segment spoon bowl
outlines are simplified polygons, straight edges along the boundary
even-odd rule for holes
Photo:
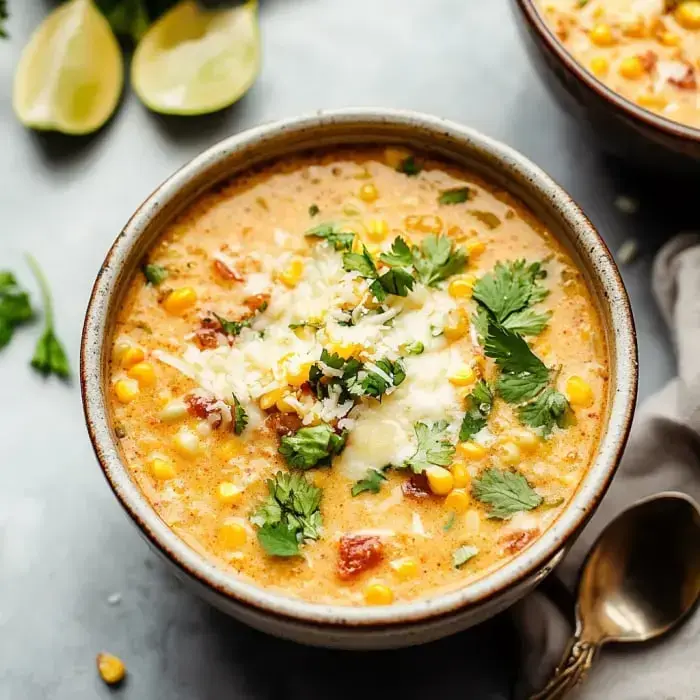
[[[532,696],[531,700],[551,700],[562,697],[583,680],[601,645],[610,642],[644,642],[665,634],[688,616],[700,597],[700,509],[694,500],[682,493],[666,492],[640,501],[622,513],[606,527],[592,548],[583,565],[579,586],[576,613],[577,627],[563,660],[552,679],[542,691]]]

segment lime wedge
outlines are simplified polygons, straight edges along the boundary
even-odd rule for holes
[[[22,54],[15,77],[13,96],[13,107],[18,118],[25,126],[42,130],[53,130],[69,134],[85,134],[95,131],[105,123],[116,108],[123,85],[123,63],[120,49],[108,23],[91,0],[72,0],[51,12],[34,33]]]
[[[260,68],[260,45],[257,18],[257,2],[251,1],[242,6],[223,10],[208,10],[201,8],[192,0],[183,0],[159,19],[149,30],[138,45],[133,58],[131,73],[133,87],[144,104],[153,111],[167,114],[194,115],[216,111],[235,103],[254,82]]]

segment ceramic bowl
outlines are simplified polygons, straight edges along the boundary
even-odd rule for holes
[[[313,645],[360,649],[398,647],[429,641],[472,626],[514,603],[547,575],[600,502],[620,460],[632,419],[637,387],[637,366],[635,333],[628,298],[611,255],[590,222],[567,194],[536,166],[510,148],[465,127],[434,117],[403,111],[372,109],[351,109],[313,114],[254,128],[218,143],[178,171],[148,197],[118,236],[98,274],[87,310],[81,349],[82,395],[89,434],[104,475],[122,506],[151,545],[172,565],[173,570],[203,597],[231,615],[263,631]],[[116,315],[126,290],[142,259],[166,225],[200,193],[250,167],[309,148],[374,142],[410,146],[452,160],[523,200],[569,249],[583,271],[601,312],[609,348],[611,372],[609,406],[598,454],[568,508],[543,536],[514,560],[465,588],[412,602],[383,607],[350,607],[310,603],[268,591],[221,569],[184,543],[158,516],[131,477],[121,455],[109,409],[108,390],[108,361]]]
[[[587,124],[606,150],[650,171],[684,176],[700,174],[700,130],[684,125],[645,109],[618,94],[601,82],[572,56],[545,22],[536,6],[536,0],[513,0],[518,27],[525,41],[528,52],[542,79],[563,108]]]

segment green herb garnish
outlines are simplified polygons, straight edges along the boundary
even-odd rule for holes
[[[416,176],[423,170],[423,166],[417,162],[414,155],[409,155],[400,161],[400,162],[396,168],[397,171],[407,175],[408,176]]]
[[[390,251],[379,254],[380,260],[390,267],[411,267],[413,264],[413,257],[410,248],[406,242],[401,236],[397,236],[393,242]]]
[[[491,506],[488,518],[506,519],[518,512],[531,510],[538,507],[542,503],[543,499],[529,484],[526,478],[518,472],[490,468],[486,470],[477,478],[473,482],[472,493],[478,500]]]
[[[288,324],[288,328],[292,330],[308,327],[317,330],[321,329],[323,326],[323,324],[318,322],[301,321],[299,322],[295,322]]]
[[[442,205],[453,205],[466,202],[470,199],[472,192],[469,187],[459,187],[442,191],[438,198],[438,203]]]
[[[423,353],[425,348],[424,344],[420,341],[414,341],[405,345],[401,347],[405,353],[409,355],[419,355]]]
[[[456,514],[453,510],[448,517],[447,521],[445,523],[442,528],[444,532],[448,532],[454,525],[456,521]]]
[[[380,276],[375,263],[367,248],[363,245],[363,253],[344,253],[343,258],[343,266],[346,271],[355,271],[365,278],[373,280],[369,288],[372,293],[381,304],[389,294],[405,297],[414,286],[415,280],[409,271],[399,267],[395,267]]]
[[[14,275],[9,271],[0,272],[0,348],[6,346],[10,341],[17,326],[29,320],[33,317],[29,294],[19,286]]]
[[[452,559],[453,566],[456,570],[460,568],[479,553],[479,549],[476,547],[467,545],[463,545],[453,552]]]
[[[400,360],[393,361],[386,359],[380,359],[373,363],[376,368],[381,371],[381,375],[368,363],[364,364],[346,385],[349,393],[355,396],[364,395],[379,398],[390,388],[399,386],[405,379],[406,375],[404,366]]]
[[[434,286],[453,275],[461,273],[467,263],[467,254],[460,248],[456,247],[451,239],[446,236],[439,236],[432,234],[423,239],[420,247],[414,246],[412,251],[413,257],[413,264],[420,281],[427,286]]]
[[[339,229],[336,225],[329,223],[324,223],[306,231],[305,236],[310,237],[320,238],[325,240],[337,250],[350,250],[352,246],[355,233],[349,232],[345,232]]]
[[[371,255],[363,244],[363,253],[356,253],[348,252],[343,255],[343,268],[347,271],[356,271],[363,277],[375,280],[378,276],[378,271]]]
[[[466,411],[461,426],[459,436],[459,441],[465,441],[470,439],[485,427],[493,404],[493,394],[485,381],[481,380],[475,386],[473,390],[465,399],[465,405]]]
[[[44,330],[37,343],[33,357],[30,365],[43,374],[48,375],[52,373],[62,378],[66,378],[71,374],[68,359],[62,344],[55,335],[52,298],[47,280],[34,257],[27,253],[27,259],[31,269],[40,287],[44,311]]]
[[[351,495],[354,497],[364,492],[379,493],[382,483],[387,480],[385,473],[392,465],[387,465],[380,470],[374,469],[368,469],[364,478],[356,482],[351,489]]]
[[[322,490],[309,483],[302,474],[278,472],[266,482],[269,494],[267,499],[252,515],[251,522],[259,528],[257,534],[260,543],[269,555],[285,557],[299,555],[299,545],[308,540],[315,540],[319,538],[322,523],[320,509]]]
[[[417,448],[414,454],[403,464],[408,467],[415,473],[421,473],[433,465],[446,467],[450,465],[455,452],[455,448],[446,433],[448,425],[447,421],[437,421],[430,425],[419,421],[413,425],[417,441]]]
[[[565,428],[570,425],[573,419],[573,413],[566,397],[561,393],[549,387],[543,391],[532,401],[518,408],[518,416],[522,422],[534,428],[540,428],[545,436],[549,435],[555,426]]]
[[[333,428],[323,422],[316,426],[301,428],[294,434],[282,437],[280,442],[279,451],[285,458],[290,467],[305,470],[313,467],[329,465],[332,457],[341,453],[345,446],[348,431],[343,431],[339,434],[335,432]]]
[[[308,213],[310,217],[313,217],[319,214],[320,210],[318,206],[316,204],[312,204],[308,209]]]
[[[248,417],[247,413],[239,401],[235,394],[232,394],[234,404],[233,407],[233,417],[234,433],[237,435],[241,435],[248,423]]]
[[[145,264],[142,268],[145,278],[146,276],[147,283],[153,286],[159,286],[168,276],[168,270],[162,266],[154,264]]]
[[[540,314],[530,308],[514,312],[502,323],[504,327],[523,336],[532,336],[540,334],[544,329],[548,323],[552,315],[551,310]]]

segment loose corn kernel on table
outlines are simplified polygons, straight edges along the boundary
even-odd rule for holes
[[[292,3],[270,0],[262,6],[264,71],[257,85],[239,105],[222,114],[190,120],[161,119],[150,114],[129,94],[112,124],[91,140],[44,137],[25,132],[13,117],[10,104],[12,74],[21,49],[47,6],[40,2],[11,3],[10,41],[0,43],[0,130],[4,136],[1,259],[31,287],[21,251],[30,249],[44,266],[55,290],[57,323],[75,370],[83,315],[94,276],[111,242],[143,197],[174,170],[216,140],[260,122],[322,107],[368,104],[418,109],[465,122],[522,150],[564,185],[589,213],[614,252],[632,236],[640,242],[641,258],[621,270],[632,298],[640,340],[642,397],[659,387],[673,372],[671,350],[649,289],[651,254],[664,238],[689,225],[691,196],[642,181],[599,154],[590,138],[552,103],[528,64],[506,0],[471,4],[460,0],[386,0],[380,5],[370,1],[298,0]],[[0,481],[0,699],[27,700],[97,698],[217,700],[223,697],[355,698],[354,684],[336,680],[362,677],[362,695],[374,698],[387,668],[439,668],[439,674],[391,674],[394,692],[407,700],[431,694],[443,697],[509,698],[515,673],[516,645],[504,616],[473,631],[422,648],[367,655],[307,649],[266,637],[233,622],[183,590],[126,520],[99,472],[86,435],[77,385],[44,382],[27,367],[37,329],[24,329],[0,356],[0,383],[9,401],[3,414],[3,466]],[[103,650],[121,657],[127,666],[127,682],[114,694],[98,678],[94,657]],[[642,202],[638,215],[623,215],[613,203],[622,194]],[[411,577],[410,562],[396,565]]]

